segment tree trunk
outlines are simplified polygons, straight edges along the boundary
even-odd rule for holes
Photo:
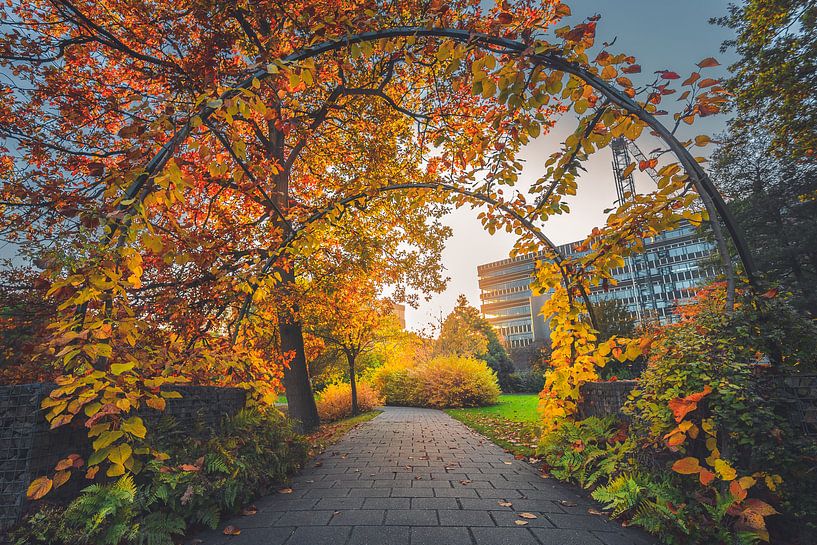
[[[284,384],[287,396],[289,416],[297,422],[298,432],[308,432],[316,428],[320,422],[306,364],[302,325],[298,313],[297,301],[291,300],[292,308],[282,308],[278,314],[281,354],[294,354],[289,366],[284,369]],[[284,133],[274,128],[271,120],[268,124],[269,134],[268,155],[280,164],[284,165]],[[289,210],[289,171],[284,171],[275,176],[276,189],[274,199],[279,209],[285,213]],[[284,267],[279,269],[281,280],[279,288],[287,299],[295,282],[294,264],[288,268]],[[279,224],[284,226],[285,232],[290,227],[279,217]]]
[[[355,353],[346,351],[346,354],[349,367],[351,392],[351,400],[352,416],[358,415],[359,411],[357,395],[357,390],[355,372]]]
[[[297,427],[299,432],[308,432],[316,428],[320,422],[314,397],[311,386],[306,363],[303,336],[302,325],[297,317],[298,307],[294,302],[292,309],[282,309],[278,314],[281,349],[281,353],[286,355],[293,354],[289,366],[284,368],[284,384],[286,391],[289,416],[298,423]],[[281,271],[282,277],[281,289],[285,289],[294,284],[295,274],[291,271]]]

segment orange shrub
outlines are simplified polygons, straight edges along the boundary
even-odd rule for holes
[[[373,372],[373,381],[383,394],[388,404],[440,408],[450,408],[483,406],[496,403],[500,391],[495,372],[489,368],[485,362],[472,358],[449,356],[442,356],[414,367],[404,367],[386,366]]]
[[[326,387],[318,396],[316,402],[319,415],[322,421],[328,422],[352,415],[351,396],[351,385],[347,383],[333,383]],[[385,403],[379,392],[366,382],[360,381],[357,384],[357,393],[358,407],[361,412],[369,411]]]

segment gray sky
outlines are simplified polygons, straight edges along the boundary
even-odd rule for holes
[[[728,30],[708,24],[709,17],[724,15],[728,0],[566,0],[573,12],[571,25],[593,14],[603,15],[598,24],[597,42],[617,40],[609,51],[633,54],[642,68],[642,77],[650,77],[657,70],[672,69],[684,77],[698,68],[694,65],[705,57],[716,57],[724,66],[706,71],[708,77],[725,76],[725,66],[734,61],[734,55],[720,55],[719,45],[731,36]],[[452,310],[458,294],[465,293],[472,305],[479,306],[479,293],[476,269],[477,265],[506,258],[515,238],[503,232],[491,236],[483,230],[476,218],[477,210],[462,208],[451,213],[445,222],[453,228],[454,234],[448,241],[443,256],[444,273],[451,278],[446,291],[421,304],[418,309],[406,308],[407,328],[418,330]],[[571,206],[571,214],[550,219],[545,227],[545,232],[555,243],[560,244],[583,238],[594,226],[604,224],[603,210],[611,205],[615,195],[610,152],[608,148],[595,155],[587,164],[588,170],[580,181],[578,194],[568,201]],[[558,149],[563,138],[575,129],[575,121],[565,116],[550,134],[542,136],[528,146],[523,155],[526,162],[521,185],[527,185],[537,178],[549,154]],[[704,133],[713,135],[725,129],[726,116],[715,116],[696,123],[690,132],[678,133],[683,137]],[[636,182],[643,187],[648,187],[649,181],[636,177]],[[640,147],[646,154],[651,148],[648,142]]]

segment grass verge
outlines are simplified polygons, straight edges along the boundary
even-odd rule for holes
[[[306,436],[310,446],[309,451],[309,456],[312,457],[317,455],[336,442],[353,428],[374,418],[383,411],[373,410],[358,415],[333,422],[320,425],[318,429]]]
[[[485,436],[515,455],[526,457],[534,456],[540,428],[539,417],[537,412],[538,394],[504,394],[499,396],[499,402],[495,405],[477,408],[455,409],[449,409],[445,412],[468,427]]]

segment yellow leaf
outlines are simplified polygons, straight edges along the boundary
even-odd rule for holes
[[[99,451],[115,442],[124,435],[123,431],[117,430],[112,431],[106,431],[102,432],[99,436],[93,443],[93,447],[95,451]]]
[[[135,364],[132,362],[127,363],[123,363],[113,364],[110,367],[112,373],[117,376],[122,374],[133,369]]]
[[[124,421],[121,426],[121,430],[139,438],[145,438],[146,432],[146,428],[143,423],[142,419],[139,417],[131,417]]]
[[[50,478],[43,476],[34,480],[27,489],[26,495],[29,500],[37,500],[43,497],[52,489],[53,483]]]
[[[714,461],[714,468],[717,475],[723,480],[727,481],[731,481],[735,479],[737,475],[736,471],[729,463],[722,459],[719,459]]]
[[[121,444],[111,449],[108,455],[108,459],[114,464],[124,465],[131,456],[132,452],[132,447],[127,444]]]
[[[121,464],[112,464],[105,473],[109,477],[114,477],[123,475],[125,472],[125,466]]]

